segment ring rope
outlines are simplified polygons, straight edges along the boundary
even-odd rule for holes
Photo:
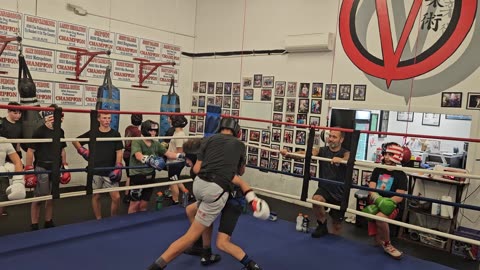
[[[156,137],[105,137],[97,138],[96,141],[120,141],[129,140],[129,141],[149,139],[170,139],[174,136],[158,136]],[[54,141],[51,139],[0,139],[0,143],[51,143]],[[87,142],[91,140],[88,138],[61,138],[59,142]],[[179,136],[174,138],[184,139],[197,138],[202,138],[204,136],[196,135],[194,136]]]
[[[141,185],[129,186],[111,188],[107,188],[97,189],[93,190],[93,194],[97,194],[106,193],[117,191],[122,191],[143,188],[150,188],[163,186],[167,186],[172,184],[176,184],[192,182],[194,180],[190,179],[186,179],[174,181]],[[18,200],[8,201],[4,202],[0,202],[0,207],[15,205],[27,203],[37,202],[49,200],[53,199],[53,195],[47,195],[45,196],[41,196]],[[77,192],[60,193],[60,198],[65,198],[82,196],[87,195],[87,191],[75,191]]]

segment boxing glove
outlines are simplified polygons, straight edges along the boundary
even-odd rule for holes
[[[26,192],[25,187],[24,176],[22,175],[14,175],[11,180],[11,185],[6,189],[6,193],[8,197],[9,200],[16,200],[25,199],[26,197]]]
[[[110,172],[109,176],[110,180],[112,183],[116,183],[120,181],[122,177],[122,170],[123,164],[121,163],[117,163],[114,170]]]
[[[166,166],[165,161],[163,158],[156,156],[151,155],[149,156],[144,155],[141,162],[157,170],[163,170],[165,167]]]
[[[251,190],[248,190],[245,194],[245,198],[252,208],[254,217],[264,220],[268,219],[270,215],[270,210],[268,204],[263,200],[257,197],[255,193]]]
[[[28,188],[32,188],[36,187],[37,183],[37,178],[36,174],[26,174],[25,177],[25,187]],[[34,172],[34,167],[30,165],[26,165],[24,171],[27,172]]]
[[[77,149],[77,153],[81,155],[86,161],[88,161],[89,155],[89,150],[84,147],[81,147]]]
[[[378,208],[380,212],[387,216],[388,216],[394,211],[396,207],[396,203],[390,198],[385,198],[381,196],[377,193],[372,193],[371,196],[371,198],[374,203]]]
[[[15,165],[13,163],[7,162],[3,165],[5,166],[0,166],[0,173],[9,172],[15,172]],[[9,175],[2,175],[5,176],[9,177]]]
[[[368,214],[375,215],[379,212],[379,208],[374,204],[370,205],[369,205],[363,208],[362,211],[363,212]]]
[[[71,180],[71,176],[70,172],[61,172],[60,175],[60,183],[63,184],[68,184]],[[63,164],[61,169],[65,169],[68,170],[68,164],[66,163],[64,164]]]

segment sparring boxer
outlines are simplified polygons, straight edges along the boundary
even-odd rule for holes
[[[164,154],[168,159],[174,160],[183,159],[184,157],[183,153],[178,153],[167,151],[163,145],[156,140],[149,139],[149,137],[154,137],[158,136],[159,130],[159,124],[151,120],[146,120],[141,125],[141,135],[146,139],[140,140],[136,140],[132,142],[131,150],[130,163],[131,167],[136,166],[148,165],[148,168],[136,168],[130,170],[131,186],[150,184],[154,183],[156,170],[160,170],[164,169],[166,165],[163,158]],[[130,193],[130,203],[128,213],[134,213],[140,211],[146,211],[154,188],[144,188],[142,189],[132,189]]]
[[[183,129],[188,123],[188,120],[182,115],[173,115],[169,117],[169,121],[171,125],[174,129],[173,138],[169,141],[168,151],[176,153],[183,153],[183,143],[187,140],[185,139],[175,138],[178,137],[185,137],[186,135]],[[179,204],[180,189],[184,194],[188,192],[183,183],[176,184],[170,185],[169,189],[170,188],[173,204]],[[173,181],[178,180],[183,169],[186,164],[180,163],[176,163],[176,165],[170,166],[168,168],[168,178]],[[168,158],[167,163],[172,162]]]
[[[231,237],[236,226],[238,219],[242,213],[244,205],[246,204],[245,198],[238,186],[234,186],[234,191],[230,193],[226,204],[221,213],[216,244],[217,248],[229,254],[243,264],[247,270],[258,270],[262,269],[257,263],[250,258],[242,248],[231,242]],[[194,244],[192,248],[184,253],[192,255],[197,255],[201,256],[201,265],[209,265],[218,262],[221,257],[217,254],[212,254],[211,245],[211,240],[212,228],[207,229],[204,237],[199,238]],[[190,160],[194,164],[196,160],[196,153],[198,150],[200,139],[189,139],[184,145],[184,149],[186,154],[187,162]],[[192,223],[198,208],[196,204],[191,204],[186,209],[188,218]],[[241,176],[245,171],[246,160],[244,156],[242,162],[239,164],[237,174]],[[192,174],[192,179],[196,176]]]
[[[52,164],[55,159],[61,159],[62,166],[67,166],[65,146],[67,146],[65,142],[61,142],[61,157],[55,156],[52,152],[53,142],[48,143],[31,143],[28,148],[26,156],[25,168],[25,172],[43,172],[52,169]],[[25,174],[25,187],[30,188],[35,188],[34,193],[34,197],[50,195],[51,193],[51,185],[52,183],[51,174]],[[42,139],[46,138],[53,139],[54,134],[53,125],[54,118],[53,111],[43,111],[42,113],[45,123],[34,131],[32,138],[35,139]],[[31,230],[38,230],[39,228],[40,202],[33,202],[31,206]],[[48,199],[45,203],[45,219],[44,228],[50,228],[55,226],[53,222],[53,201]],[[66,183],[71,179],[70,173],[66,172],[61,174],[59,182]],[[61,138],[64,138],[64,130],[60,128]],[[53,104],[48,107],[57,108],[58,106]],[[63,123],[63,116],[61,120]]]
[[[8,109],[6,118],[0,118],[0,135],[8,139],[22,139],[22,124],[20,120],[22,116],[22,111],[13,109]],[[12,145],[16,151],[21,161],[22,155],[21,149],[19,143],[12,143]],[[4,207],[0,207],[0,215],[4,216],[8,215]],[[9,102],[8,105],[20,106],[20,104],[16,102]],[[13,162],[9,159],[9,155],[6,155],[6,162],[12,163]],[[23,164],[22,167],[23,170]]]
[[[257,197],[247,184],[237,175],[238,167],[241,162],[246,149],[244,144],[234,136],[240,133],[240,128],[237,122],[233,119],[229,118],[221,119],[220,126],[220,132],[203,140],[194,166],[193,171],[197,176],[193,183],[193,192],[198,201],[198,209],[194,219],[188,231],[181,237],[171,244],[167,250],[152,264],[147,268],[150,270],[164,269],[168,264],[190,246],[208,229],[224,207],[229,197],[229,193],[233,191],[233,186],[236,185],[240,187],[248,202],[252,207],[256,218],[267,219],[270,213],[267,203],[263,200]]]
[[[378,190],[378,192],[369,192],[369,199],[370,205],[364,208],[364,212],[386,218],[395,219],[399,212],[398,205],[403,201],[402,197],[382,193],[382,191],[388,191],[400,193],[405,193],[407,188],[407,177],[404,171],[395,170],[395,166],[401,166],[404,149],[396,143],[390,142],[382,145],[382,164],[392,166],[392,169],[376,168],[373,171],[369,183],[369,187]],[[369,221],[368,226],[369,236],[375,236],[375,241],[382,246],[384,251],[389,255],[396,259],[402,258],[402,253],[391,244],[390,237],[389,224],[382,221]]]
[[[120,141],[97,141],[96,144],[94,163],[94,168],[103,167],[116,167],[112,170],[95,170],[93,177],[93,189],[118,187],[122,176],[122,171],[123,143]],[[98,130],[90,130],[77,137],[80,138],[90,138],[90,132],[96,132],[97,138],[116,137],[121,137],[120,133],[110,127],[111,119],[111,114],[105,113],[99,113],[97,119],[99,123]],[[109,193],[111,198],[111,206],[110,208],[111,216],[116,216],[118,213],[118,209],[120,202],[120,195],[118,191],[113,191]],[[92,206],[94,214],[97,220],[102,218],[100,198],[101,194],[92,194]],[[90,153],[90,146],[87,150],[83,145],[88,144],[90,145],[90,142],[82,142],[74,141],[72,144],[83,158],[88,161]]]
[[[141,137],[140,126],[143,120],[143,116],[140,114],[132,114],[131,117],[131,125],[128,126],[125,130],[125,137]],[[128,167],[130,162],[131,151],[131,147],[132,141],[130,140],[126,140],[125,143],[125,148],[123,154],[123,159],[125,163],[125,166]],[[130,190],[126,190],[125,193],[124,199],[124,203],[129,204],[130,200],[129,194]],[[129,169],[126,169],[127,179],[125,185],[125,186],[129,186],[130,184],[130,178]]]
[[[325,179],[331,180],[343,183],[346,175],[346,165],[340,162],[348,160],[350,155],[349,151],[342,147],[342,143],[344,139],[344,132],[336,130],[331,130],[326,139],[326,146],[319,148],[313,148],[312,152],[312,156],[317,156],[332,159],[332,162],[320,161],[319,170],[319,177]],[[317,190],[312,199],[317,201],[340,205],[344,192],[344,188],[343,184],[336,184],[319,182]],[[314,238],[319,238],[329,233],[327,226],[327,214],[323,206],[312,204],[313,213],[317,220],[318,225],[311,235]],[[343,217],[342,211],[330,209],[329,214],[332,220],[332,226],[330,232],[337,235],[341,232]],[[284,156],[288,156],[288,151],[284,149],[279,152]],[[299,151],[298,154],[305,154],[305,151]]]

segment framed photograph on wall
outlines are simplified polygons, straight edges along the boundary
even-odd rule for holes
[[[283,120],[283,114],[281,113],[273,113],[273,121],[275,121],[282,122]],[[281,124],[279,124],[273,123],[272,126],[275,127],[281,127]]]
[[[286,108],[286,112],[289,113],[295,113],[295,109],[296,99],[287,99],[286,104],[287,102]]]
[[[285,96],[286,82],[284,81],[279,81],[275,82],[275,96],[279,97],[283,97]]]
[[[268,130],[262,130],[262,134],[261,139],[262,144],[270,144],[270,131]]]
[[[284,172],[291,173],[291,161],[282,161],[282,166],[281,171]]]
[[[235,109],[240,109],[240,97],[238,96],[233,96],[232,99],[232,108]]]
[[[204,123],[203,121],[198,121],[197,124],[197,133],[203,133]]]
[[[232,94],[235,96],[239,96],[240,94],[240,83],[233,83],[232,86]]]
[[[230,82],[225,82],[224,87],[224,89],[223,94],[226,95],[231,95],[232,89],[232,83]]]
[[[354,169],[352,175],[352,183],[356,185],[358,185],[359,169]]]
[[[217,82],[216,85],[215,90],[215,94],[219,95],[223,94],[223,90],[224,84],[223,82]],[[213,94],[213,88],[211,91],[209,86],[208,94]]]
[[[353,100],[356,101],[365,101],[366,99],[366,85],[354,85]]]
[[[361,176],[362,176],[361,179],[362,180],[361,185],[363,186],[367,186],[369,181],[370,181],[371,176],[372,172],[373,171],[363,170]]]
[[[199,84],[199,93],[206,93],[206,90],[207,82],[203,81],[202,80]]]
[[[280,143],[281,141],[281,129],[277,128],[272,128],[272,140],[270,141]]]
[[[442,92],[441,99],[441,107],[446,107],[461,108],[462,104],[462,92]]]
[[[309,109],[309,99],[299,99],[298,113],[308,113]]]
[[[243,87],[248,88],[248,87],[252,87],[253,85],[253,78],[251,77],[243,77],[242,79],[242,83]]]
[[[336,100],[337,98],[337,85],[335,84],[326,84],[325,89],[325,99],[328,100]]]
[[[321,114],[322,102],[322,100],[320,99],[312,99],[311,101],[310,112],[313,114]]]
[[[279,157],[279,153],[277,152],[275,152],[271,151],[270,154],[270,158],[277,158]],[[278,150],[279,152],[280,148],[280,145],[278,144],[271,144],[271,149],[274,150]]]
[[[312,97],[315,98],[322,98],[323,88],[323,83],[312,83]]]
[[[201,114],[205,113],[205,109],[198,109],[198,113]],[[199,116],[201,115],[197,116],[197,119],[200,120],[204,120],[204,116]]]
[[[246,142],[248,137],[248,129],[241,129],[241,141],[242,141]]]
[[[299,92],[298,98],[299,97],[309,98],[308,97],[309,95],[310,83],[300,83]]]
[[[309,123],[310,125],[319,126],[320,122],[320,117],[314,116],[310,116]]]
[[[288,82],[287,87],[287,91],[286,96],[289,97],[296,97],[296,94],[297,82]]]
[[[208,82],[207,91],[208,94],[212,93],[212,95],[215,87],[215,82]]]
[[[253,100],[254,93],[254,89],[244,89],[244,100]]]
[[[251,130],[250,133],[249,140],[252,141],[259,142],[260,140],[260,131],[256,130]]]
[[[262,87],[267,88],[273,88],[274,86],[274,76],[263,76],[262,81]]]
[[[475,110],[480,110],[480,93],[470,92],[469,91],[467,98],[467,105],[466,109]]]
[[[269,168],[270,169],[274,170],[278,170],[279,160],[277,159],[270,159]]]
[[[413,122],[414,116],[414,112],[397,112],[397,121],[409,122]]]
[[[297,130],[296,132],[295,143],[299,145],[305,145],[306,141],[306,131],[302,130]]]
[[[422,120],[422,125],[431,126],[440,126],[440,118],[441,114],[431,113],[423,113]]]
[[[339,86],[339,90],[338,99],[341,100],[350,100],[351,92],[351,85],[349,84],[340,84]]]
[[[193,85],[193,93],[198,93],[199,89],[199,82],[194,82]]]
[[[272,93],[272,89],[261,89],[261,101],[271,101]]]
[[[275,98],[274,101],[274,106],[273,111],[279,112],[283,112],[283,108],[284,100],[283,98]]]
[[[262,87],[262,74],[255,74],[254,77],[253,87],[255,88],[259,88]]]
[[[293,130],[289,130],[285,129],[284,131],[284,135],[283,142],[287,144],[293,144]]]

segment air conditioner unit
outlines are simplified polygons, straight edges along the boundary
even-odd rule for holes
[[[285,50],[290,53],[305,52],[325,52],[332,51],[334,47],[335,37],[334,33],[315,33],[312,34],[288,35],[285,41]]]

